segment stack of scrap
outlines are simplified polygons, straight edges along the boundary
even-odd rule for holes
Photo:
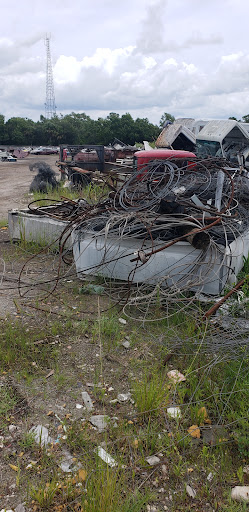
[[[140,290],[146,286],[146,294],[156,297],[160,294],[166,300],[173,299],[180,294],[191,292],[196,296],[202,293],[213,295],[220,294],[227,284],[233,284],[239,271],[243,265],[243,256],[247,256],[249,249],[249,228],[248,209],[249,201],[248,172],[231,168],[225,160],[209,158],[205,160],[190,160],[184,168],[169,160],[152,162],[135,172],[125,183],[120,190],[111,192],[108,199],[99,203],[94,208],[84,207],[74,225],[72,233],[74,258],[78,275],[101,275],[108,278],[126,281],[131,289],[131,285],[140,285]],[[145,296],[145,292],[141,293],[141,301]]]

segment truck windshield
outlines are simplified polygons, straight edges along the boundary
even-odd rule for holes
[[[200,157],[213,156],[217,156],[222,157],[222,155],[221,146],[219,142],[215,141],[197,140],[196,147],[197,145],[197,156]]]

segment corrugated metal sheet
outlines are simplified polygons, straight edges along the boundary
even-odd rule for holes
[[[180,124],[174,122],[173,124],[170,124],[165,127],[160,134],[157,139],[155,144],[157,148],[167,147],[171,147],[174,142],[180,134],[182,134],[193,144],[197,143],[196,142],[196,138],[195,136],[187,127]]]
[[[241,135],[241,138],[249,141],[249,134],[243,126],[239,122],[231,120],[214,120],[216,121],[211,121],[207,123],[197,136],[197,140],[207,140],[221,142],[232,130],[236,128]]]

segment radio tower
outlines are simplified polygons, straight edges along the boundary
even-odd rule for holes
[[[47,58],[46,77],[46,91],[45,114],[45,118],[50,119],[56,115],[56,110],[55,99],[53,79],[53,74],[51,58],[50,47],[50,35],[46,35],[45,39],[46,53]]]

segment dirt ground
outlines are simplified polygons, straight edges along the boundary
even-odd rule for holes
[[[77,277],[74,269],[62,266],[62,273],[67,272],[50,299],[44,300],[43,285],[27,289],[21,287],[26,283],[53,282],[58,268],[58,254],[41,254],[34,258],[32,254],[15,244],[10,243],[8,229],[0,226],[0,321],[4,326],[5,318],[13,327],[18,321],[27,337],[26,344],[30,343],[30,333],[39,326],[35,342],[43,351],[44,343],[52,349],[54,345],[59,353],[56,368],[49,360],[29,381],[29,370],[24,374],[18,364],[18,356],[16,356],[16,368],[0,372],[0,389],[6,389],[18,402],[4,425],[0,425],[0,508],[12,509],[25,502],[27,485],[32,486],[37,477],[33,469],[27,469],[33,462],[38,465],[41,454],[36,448],[31,454],[28,446],[22,444],[29,429],[40,424],[47,427],[54,440],[61,438],[62,421],[80,422],[89,417],[82,405],[81,390],[88,391],[94,400],[94,414],[103,414],[103,392],[108,404],[110,417],[115,416],[118,410],[123,408],[122,404],[112,404],[111,400],[120,392],[124,393],[129,391],[126,357],[126,349],[121,346],[118,358],[109,356],[100,366],[100,349],[91,335],[91,330],[96,318],[98,303],[103,310],[108,309],[108,299],[77,295],[81,283]],[[29,168],[31,162],[38,161],[36,157],[12,164],[0,164],[0,177],[1,181],[0,220],[7,220],[8,209],[26,207],[32,198],[28,194],[30,184],[33,178]],[[55,441],[55,454],[60,462],[69,452],[65,444],[61,449]],[[56,155],[41,158],[55,169]],[[93,395],[93,383],[103,387],[100,400],[97,394]],[[68,330],[59,326],[65,321],[64,314],[72,325]],[[49,334],[46,341],[40,333],[44,329]],[[87,325],[85,332],[80,328],[82,319]],[[35,357],[30,363],[31,370],[37,365]],[[126,329],[122,327],[122,339],[125,340]],[[25,512],[36,510],[25,506]],[[20,277],[21,293],[17,290]],[[50,469],[44,473],[48,479]],[[133,407],[129,402],[128,413],[131,406],[133,413]],[[40,472],[43,478],[43,471],[38,471],[38,480]]]
[[[30,155],[25,159],[14,162],[0,162],[0,189],[1,193],[0,202],[0,221],[7,222],[8,216],[8,210],[26,208],[32,200],[32,195],[29,194],[29,187],[35,175],[29,168],[30,165],[38,161],[46,161],[56,173],[58,179],[60,179],[60,174],[56,165],[56,161],[59,155],[36,155],[32,156]],[[0,231],[0,269],[9,274],[16,274],[12,279],[16,280],[18,271],[16,267],[14,272],[13,260],[8,270],[5,256],[8,251],[7,247],[9,240],[8,230],[2,228]],[[16,290],[10,288],[0,292],[0,317],[4,317],[9,313],[16,313],[16,309],[13,301],[17,295]],[[9,275],[9,279],[12,277]]]
[[[35,155],[33,156],[29,155],[28,157],[22,160],[18,160],[15,162],[0,162],[0,189],[1,193],[0,204],[0,221],[6,219],[8,215],[8,210],[15,208],[25,208],[30,201],[29,191],[29,187],[36,173],[30,172],[29,165],[37,161],[44,161],[51,166],[56,173],[58,180],[60,174],[55,164],[56,160],[58,160],[58,155]]]

